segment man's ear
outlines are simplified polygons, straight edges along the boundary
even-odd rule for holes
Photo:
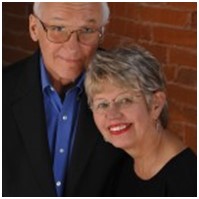
[[[29,32],[31,37],[34,42],[37,42],[38,40],[38,32],[37,19],[36,18],[32,13],[29,17]]]
[[[153,119],[156,120],[158,119],[163,108],[166,102],[166,94],[162,91],[158,91],[154,93],[153,96],[151,107],[151,111]]]

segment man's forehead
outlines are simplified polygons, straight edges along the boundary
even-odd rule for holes
[[[46,19],[56,21],[62,21],[66,20],[66,16],[68,20],[68,15],[70,15],[70,19],[67,21],[84,20],[85,22],[92,23],[100,22],[103,16],[101,3],[97,2],[98,3],[85,3],[87,2],[81,3],[64,3],[60,2],[56,3],[48,2],[42,2],[40,6],[40,13],[39,18],[40,16],[43,20]]]
[[[98,10],[96,9],[100,10],[102,7],[102,3],[100,2],[39,2],[34,4],[38,4],[38,7],[40,7],[40,9],[45,9],[43,10],[47,11],[52,8],[52,9],[61,8],[66,8],[73,10],[81,10],[85,9]]]

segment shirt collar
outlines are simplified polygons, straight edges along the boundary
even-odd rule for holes
[[[44,92],[45,88],[50,87],[52,86],[50,82],[50,80],[48,74],[44,65],[43,59],[41,55],[40,60],[40,64],[41,78],[42,89]]]
[[[48,87],[52,87],[52,85],[50,81],[49,76],[46,70],[42,56],[40,58],[40,65],[41,77],[42,91],[43,91]],[[79,88],[79,95],[83,90],[83,84],[85,76],[85,70],[77,79],[74,84],[75,86],[73,87]]]

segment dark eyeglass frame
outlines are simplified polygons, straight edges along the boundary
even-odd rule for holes
[[[78,34],[81,29],[74,30],[72,31],[68,31],[70,32],[68,36],[67,38],[66,36],[66,39],[62,41],[58,41],[58,42],[50,40],[48,36],[48,31],[49,31],[48,27],[53,27],[53,25],[49,25],[42,21],[39,17],[34,14],[33,16],[39,21],[43,28],[46,33],[46,36],[49,41],[53,43],[63,43],[67,42],[70,38],[72,34],[76,32],[77,33],[77,37],[79,42],[85,44],[85,45],[89,45],[93,46],[91,45],[93,44],[87,44],[81,41],[80,38],[79,34]],[[99,39],[97,43],[96,41],[96,44],[94,44],[92,45],[96,45],[98,42],[99,44],[100,40],[103,36],[102,31],[103,27],[98,28],[100,29],[92,29],[93,33],[96,32],[97,32],[100,34],[98,35]]]

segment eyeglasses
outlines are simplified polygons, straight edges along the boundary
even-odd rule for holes
[[[43,28],[46,33],[47,38],[50,42],[57,43],[63,43],[69,40],[72,34],[75,33],[77,34],[77,38],[80,43],[87,45],[95,45],[99,43],[100,39],[102,36],[102,30],[99,30],[103,28],[102,27],[98,29],[94,29],[86,27],[75,30],[70,30],[68,29],[64,26],[52,25],[48,25],[45,23],[35,15],[34,15],[39,21],[41,24]]]
[[[138,102],[137,98],[141,97],[141,94],[138,94],[133,96],[131,95],[127,95],[119,96],[110,102],[106,100],[102,99],[94,101],[93,102],[90,107],[92,111],[98,114],[105,114],[109,111],[111,106],[112,106],[118,110],[122,110],[130,108],[132,105]]]

